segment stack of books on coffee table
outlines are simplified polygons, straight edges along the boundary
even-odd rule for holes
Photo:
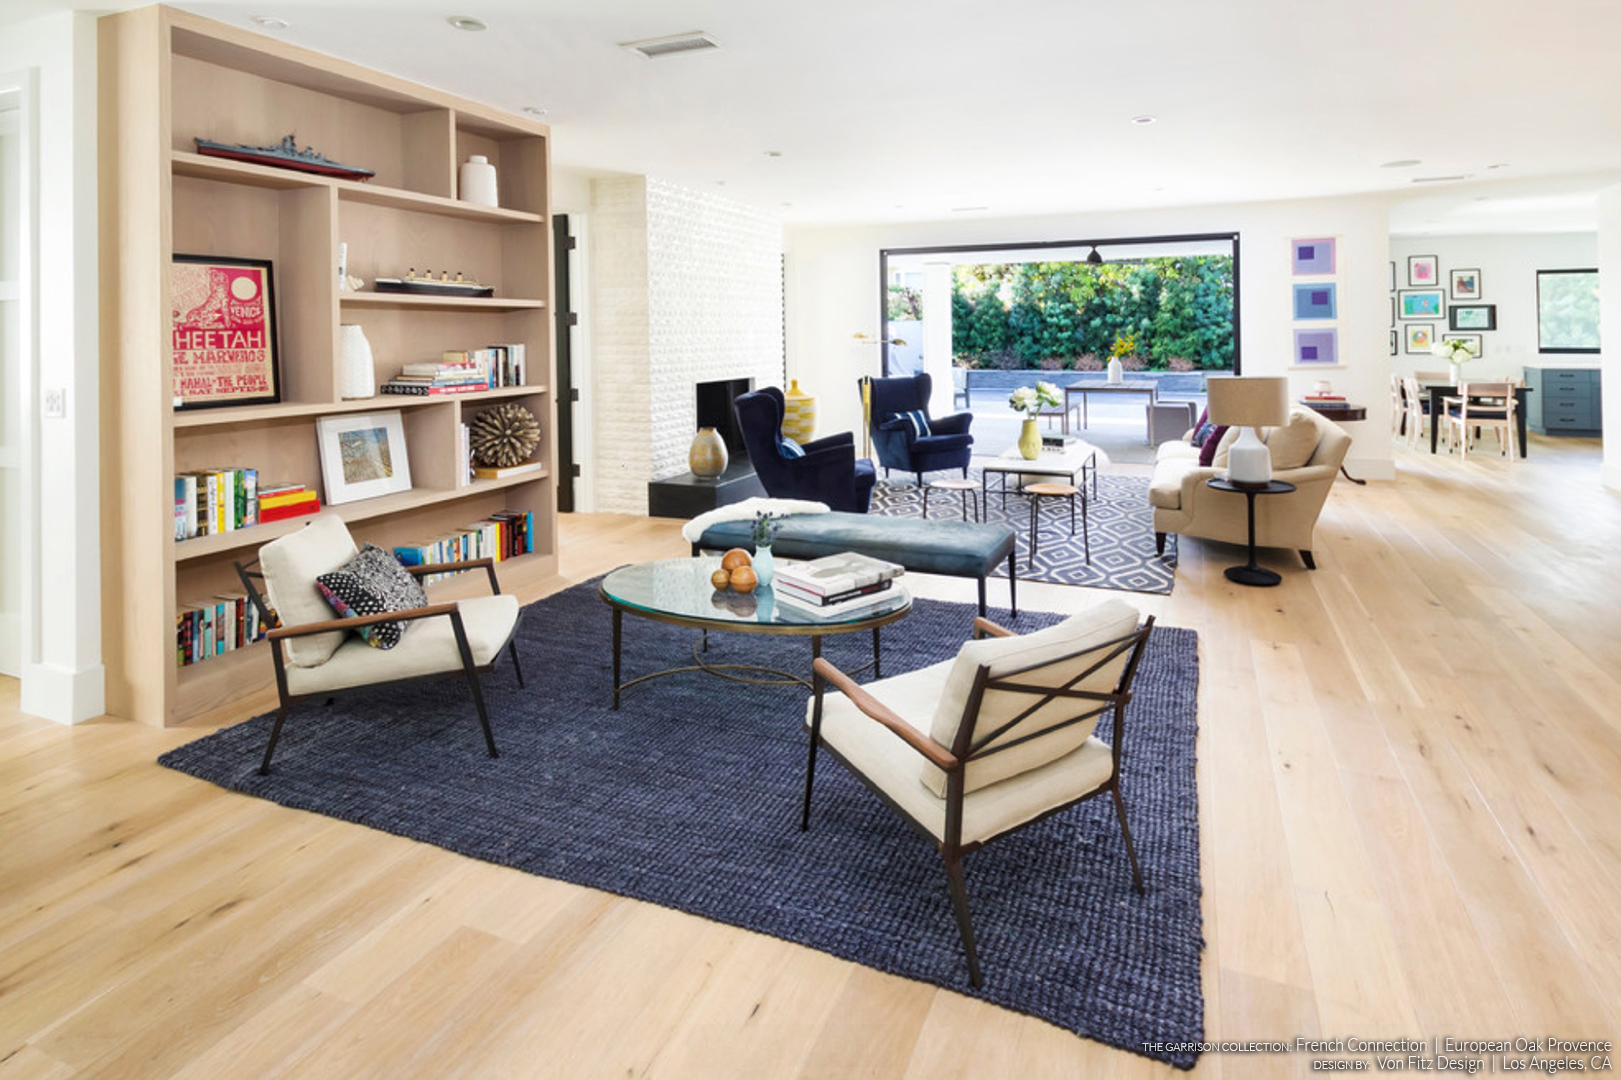
[[[807,614],[816,618],[847,618],[851,613],[890,599],[904,568],[896,564],[856,553],[842,553],[806,562],[783,564],[776,569],[772,582],[773,593],[780,603],[791,606],[799,614]]]

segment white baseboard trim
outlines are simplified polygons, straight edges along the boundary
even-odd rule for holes
[[[20,706],[23,712],[62,724],[75,724],[103,715],[105,711],[105,669],[100,663],[77,671],[48,664],[27,664],[23,671]]]

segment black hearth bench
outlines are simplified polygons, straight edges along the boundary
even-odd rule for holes
[[[803,514],[783,517],[772,549],[778,557],[810,559],[851,551],[896,563],[911,571],[977,579],[979,614],[987,614],[986,578],[1006,559],[1011,614],[1016,617],[1016,542],[1014,530],[1002,525],[936,520],[891,518],[837,511],[821,514]],[[738,520],[712,524],[692,547],[694,556],[702,549],[717,551],[738,547],[753,551],[750,520]]]

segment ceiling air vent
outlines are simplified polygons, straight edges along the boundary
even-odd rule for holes
[[[679,54],[719,49],[719,43],[700,30],[685,33],[621,43],[622,47],[637,53],[648,59],[654,59]]]
[[[1418,177],[1411,178],[1410,182],[1417,184],[1436,183],[1460,181],[1470,178],[1464,174],[1458,174],[1456,175],[1449,175]]]

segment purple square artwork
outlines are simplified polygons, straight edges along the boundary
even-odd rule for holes
[[[1293,275],[1329,274],[1335,272],[1335,252],[1336,246],[1334,238],[1310,238],[1291,240]]]
[[[1337,363],[1337,329],[1326,329],[1322,330],[1294,330],[1295,352],[1294,363],[1304,365],[1331,365]]]
[[[1337,315],[1337,285],[1330,284],[1298,284],[1294,286],[1294,319],[1301,320],[1334,319]]]

